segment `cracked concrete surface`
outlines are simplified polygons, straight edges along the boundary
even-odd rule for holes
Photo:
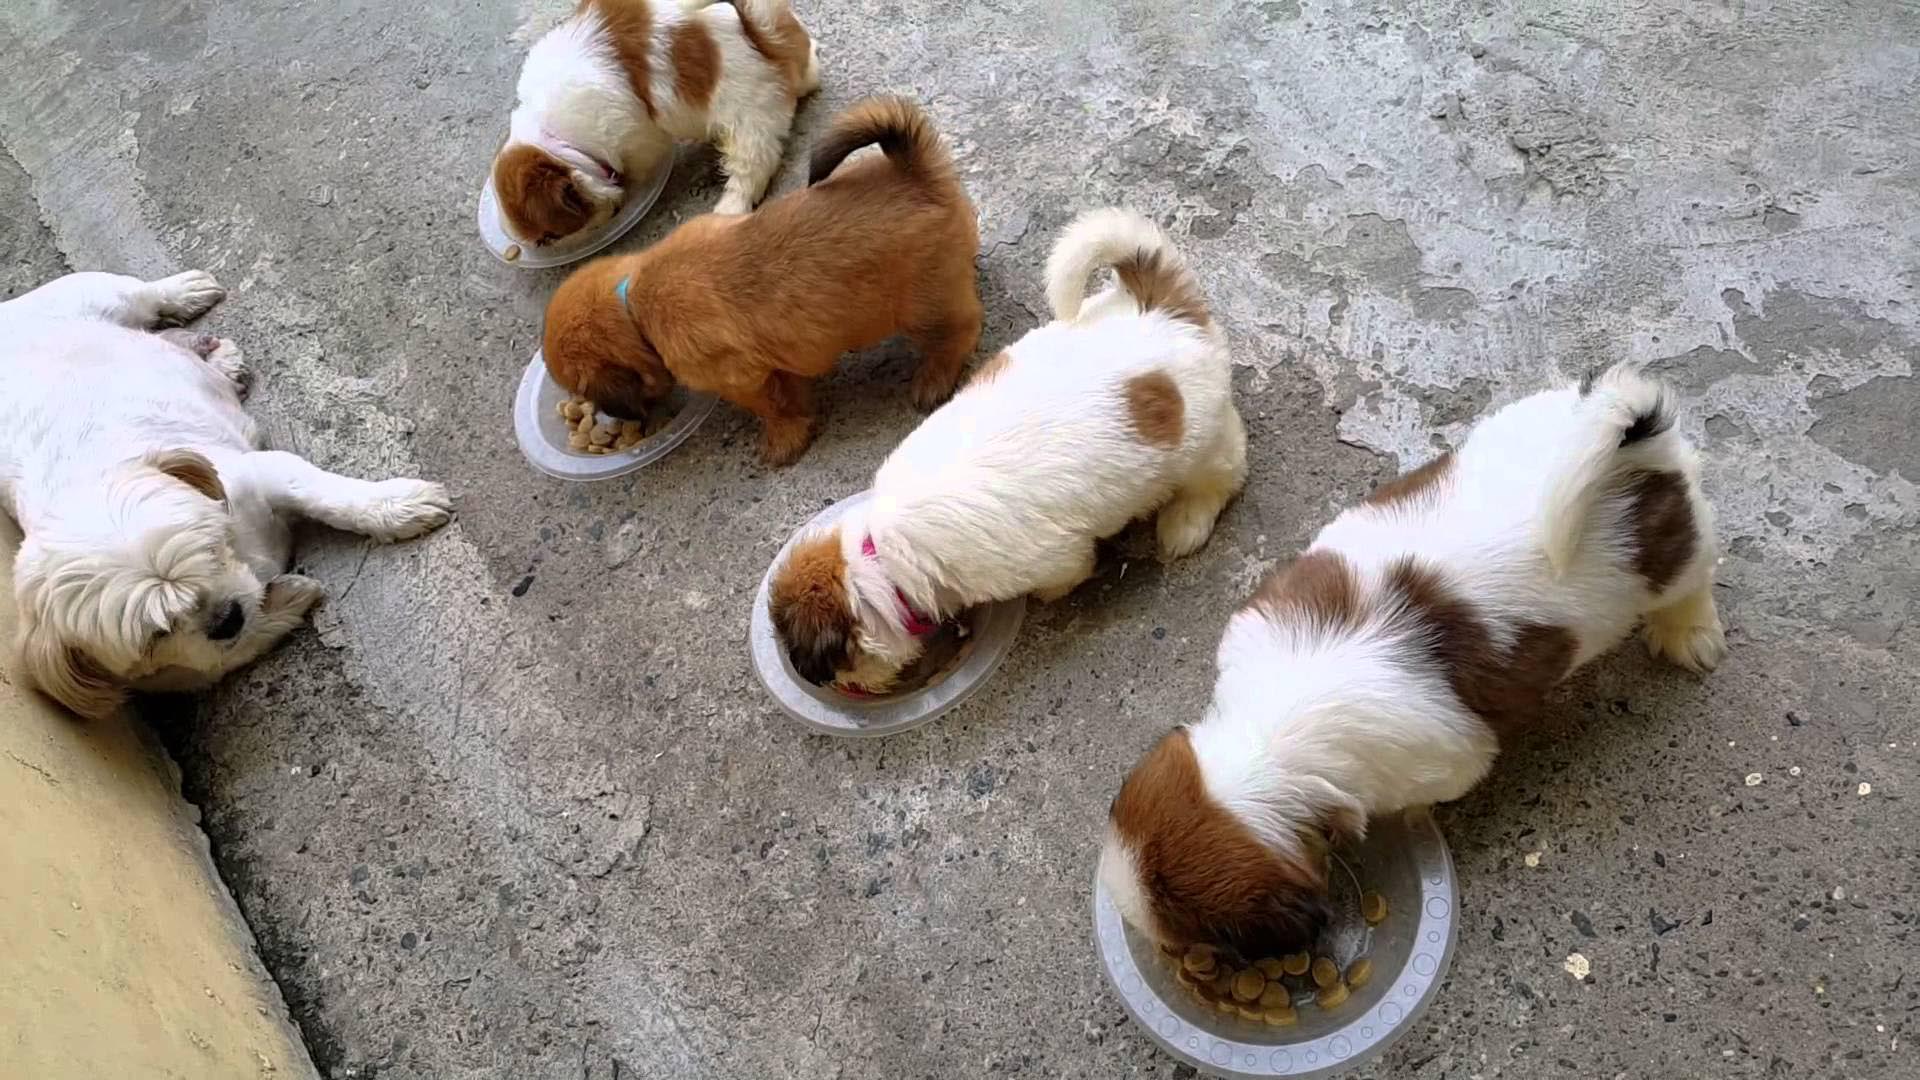
[[[33,268],[214,269],[233,292],[212,323],[247,346],[272,437],[334,468],[432,475],[454,487],[460,518],[427,542],[390,549],[314,534],[300,559],[334,594],[315,629],[205,701],[158,708],[239,900],[324,1072],[336,1078],[1186,1076],[1132,1030],[1091,963],[1086,912],[1095,832],[1123,768],[1167,725],[1192,718],[1226,612],[1337,507],[1460,436],[1476,413],[1601,362],[1648,361],[1684,390],[1728,552],[1720,593],[1735,652],[1720,674],[1695,681],[1625,649],[1575,678],[1479,793],[1442,813],[1463,881],[1463,935],[1446,991],[1415,1031],[1361,1076],[1911,1077],[1920,914],[1913,619],[1920,450],[1913,365],[1920,356],[1920,13],[1911,4],[1504,2],[977,5],[801,0],[821,47],[825,90],[801,112],[800,145],[846,100],[879,89],[915,94],[949,137],[982,217],[986,352],[1036,322],[1046,245],[1077,209],[1127,202],[1165,221],[1196,261],[1235,344],[1254,467],[1247,491],[1202,555],[1164,569],[1130,536],[1068,602],[1031,612],[1016,654],[981,698],[929,729],[867,745],[821,740],[782,720],[750,681],[743,643],[752,588],[787,531],[864,478],[913,421],[899,352],[853,358],[825,387],[826,431],[800,466],[772,473],[753,462],[751,424],[725,409],[674,457],[632,478],[584,488],[539,479],[516,454],[505,412],[557,273],[513,272],[480,249],[471,211],[527,38],[569,5],[480,0],[434,5],[178,0],[132,7],[89,1],[0,7],[0,138],[22,183],[0,245]],[[659,209],[622,247],[639,247],[718,197],[710,153],[686,151]]]

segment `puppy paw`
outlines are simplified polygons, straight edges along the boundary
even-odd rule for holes
[[[325,597],[325,589],[318,580],[296,574],[282,574],[268,582],[263,599],[263,614],[280,617],[293,622],[300,620]]]
[[[361,533],[375,539],[390,542],[414,538],[438,528],[450,520],[452,511],[451,497],[442,485],[415,479],[393,479],[377,483],[378,496],[360,509]]]
[[[732,190],[726,190],[715,205],[713,212],[720,215],[743,215],[752,211],[753,204],[750,198],[739,192]]]
[[[202,354],[209,365],[233,384],[237,394],[244,398],[250,384],[251,373],[239,346],[230,339],[216,338],[211,350]]]
[[[800,457],[810,445],[815,433],[814,424],[810,421],[764,426],[760,445],[760,456],[765,464],[776,467],[790,465]]]
[[[1694,672],[1703,673],[1714,669],[1726,655],[1727,643],[1709,585],[1647,615],[1641,634],[1650,652]]]
[[[197,318],[225,298],[225,290],[210,273],[194,269],[152,282],[156,315],[163,320],[183,323]]]
[[[1177,498],[1160,510],[1156,516],[1156,528],[1160,560],[1168,562],[1187,556],[1200,549],[1211,536],[1220,507],[1214,500]]]

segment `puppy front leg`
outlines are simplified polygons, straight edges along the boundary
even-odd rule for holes
[[[297,574],[282,574],[268,582],[260,611],[248,623],[240,636],[222,657],[221,678],[253,662],[276,646],[284,637],[304,622],[308,613],[325,595],[323,586],[316,580]]]
[[[1095,544],[1089,541],[1078,548],[1064,553],[1054,564],[1043,582],[1031,591],[1032,595],[1043,602],[1050,603],[1060,600],[1093,575],[1097,565],[1097,554]]]
[[[242,458],[249,476],[274,509],[306,517],[338,529],[389,542],[415,537],[442,526],[451,518],[451,500],[441,484],[408,478],[368,481],[349,478],[320,469],[296,455],[281,451],[258,451]]]
[[[51,317],[102,319],[133,329],[150,329],[165,321],[184,322],[200,316],[225,297],[224,291],[211,274],[196,269],[148,283],[133,276],[96,272],[79,272],[60,277],[4,305],[5,310]]]
[[[771,466],[785,466],[798,459],[810,445],[817,429],[811,399],[811,380],[786,372],[772,372],[756,390],[734,400],[759,416],[763,424],[760,452],[764,461]]]

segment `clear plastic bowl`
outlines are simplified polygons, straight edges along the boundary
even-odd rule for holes
[[[501,261],[521,269],[545,269],[576,262],[599,252],[619,239],[639,222],[657,201],[672,171],[674,154],[665,155],[655,173],[631,189],[628,198],[603,227],[576,234],[550,245],[540,246],[518,239],[509,233],[500,210],[490,171],[479,198],[477,212],[479,233],[486,247]],[[509,247],[519,247],[518,258],[508,259],[507,254]]]
[[[554,478],[584,482],[610,479],[631,473],[667,455],[684,441],[712,414],[718,399],[710,394],[692,394],[677,388],[668,403],[678,411],[664,428],[625,451],[600,455],[587,454],[572,449],[568,442],[569,430],[556,407],[571,395],[549,377],[541,350],[535,351],[519,385],[513,410],[515,435],[523,454],[534,468]]]
[[[960,617],[970,629],[970,644],[955,664],[917,689],[905,693],[869,699],[853,698],[813,684],[797,674],[774,632],[769,611],[769,597],[773,570],[794,540],[790,538],[770,565],[756,593],[749,628],[750,662],[756,676],[782,710],[803,725],[825,734],[859,737],[890,735],[922,726],[967,700],[987,682],[1009,653],[1024,615],[1025,598],[980,605]],[[862,491],[825,508],[794,536],[831,523],[870,497],[870,491]]]
[[[1457,892],[1450,854],[1431,813],[1422,808],[1371,821],[1365,843],[1337,853],[1362,888],[1379,892],[1389,904],[1387,920],[1370,929],[1360,917],[1353,882],[1338,864],[1332,867],[1336,920],[1318,947],[1344,968],[1363,953],[1372,959],[1373,975],[1343,1005],[1322,1011],[1305,992],[1295,993],[1298,1024],[1280,1029],[1219,1012],[1177,983],[1172,963],[1153,942],[1127,926],[1096,877],[1093,900],[1094,938],[1103,973],[1133,1020],[1166,1052],[1206,1074],[1242,1080],[1327,1077],[1375,1057],[1411,1027],[1434,997],[1450,964],[1457,928]]]

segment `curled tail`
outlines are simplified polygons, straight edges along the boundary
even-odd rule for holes
[[[901,171],[941,186],[955,182],[951,160],[928,116],[916,105],[900,97],[882,96],[858,101],[837,116],[813,150],[810,162],[809,186],[827,179],[848,155],[875,143]]]
[[[1096,269],[1112,267],[1123,289],[1132,296],[1142,311],[1161,311],[1173,318],[1205,329],[1211,322],[1201,286],[1177,248],[1157,225],[1135,212],[1114,208],[1086,212],[1072,222],[1057,241],[1049,257],[1046,272],[1048,300],[1057,320],[1075,319],[1085,301],[1087,282]]]
[[[1570,421],[1569,441],[1541,512],[1546,557],[1555,574],[1565,573],[1577,551],[1594,503],[1604,489],[1618,454],[1626,448],[1652,440],[1670,431],[1676,420],[1673,400],[1666,387],[1629,364],[1619,364],[1602,374],[1584,379]]]
[[[788,0],[725,0],[738,14],[743,35],[751,46],[783,75],[790,91],[797,97],[805,96],[817,88],[818,80],[814,46],[809,34],[794,15]],[[710,4],[714,0],[700,0],[699,6]]]

